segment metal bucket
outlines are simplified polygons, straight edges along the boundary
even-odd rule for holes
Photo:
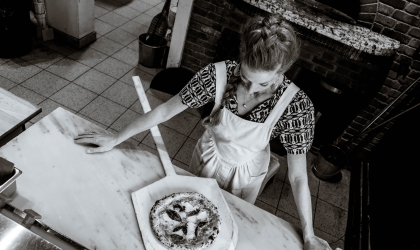
[[[333,145],[322,145],[320,149],[318,157],[313,161],[312,166],[312,170],[315,175],[320,179],[324,181],[332,182],[336,182],[341,180],[341,169],[345,169],[348,162],[347,154],[343,151],[337,146]]]
[[[139,63],[145,67],[154,68],[158,68],[163,66],[164,57],[167,47],[167,43],[166,39],[159,36],[154,35],[150,35],[146,33],[139,36]],[[149,38],[146,40],[147,36]]]

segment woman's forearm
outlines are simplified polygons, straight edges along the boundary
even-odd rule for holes
[[[312,208],[311,197],[309,188],[308,184],[308,180],[306,168],[306,154],[300,155],[288,155],[289,174],[289,178],[291,185],[294,198],[298,211],[302,227],[303,239],[305,240],[314,235],[312,217]]]
[[[154,126],[161,123],[162,115],[158,114],[161,113],[156,111],[158,110],[154,110],[150,112],[145,114],[138,117],[132,122],[125,127],[117,134],[117,138],[116,143],[119,144],[124,141],[131,137],[148,129],[149,129]]]
[[[309,237],[314,236],[313,226],[311,197],[307,182],[307,180],[297,180],[291,183],[291,184],[295,202],[298,210],[302,228],[303,236],[304,241]]]
[[[180,99],[179,95],[175,95],[174,97],[147,113],[138,117],[132,122],[119,132],[116,137],[116,144],[118,144],[137,134],[149,129],[152,127],[168,120],[177,114],[189,107],[184,105]]]

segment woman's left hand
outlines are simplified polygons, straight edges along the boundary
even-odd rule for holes
[[[85,153],[100,153],[112,150],[117,144],[116,142],[117,140],[116,136],[109,134],[102,133],[91,131],[93,132],[85,132],[80,134],[75,137],[74,138],[74,143],[79,144],[93,144],[97,146],[96,148],[88,148]]]
[[[305,239],[304,246],[304,250],[332,250],[327,241],[324,240],[314,235],[306,240]]]

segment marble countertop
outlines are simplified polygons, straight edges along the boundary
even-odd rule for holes
[[[31,209],[42,215],[41,221],[89,249],[145,249],[142,240],[131,197],[131,193],[164,177],[164,172],[159,158],[128,143],[122,143],[111,151],[101,154],[85,154],[86,147],[73,143],[73,136],[88,130],[105,131],[96,125],[59,107],[0,149],[0,156],[14,163],[23,173],[17,181],[17,191],[13,196],[12,205],[22,210]],[[223,191],[225,197],[239,229],[238,249],[286,249],[291,250],[304,249],[300,230],[291,224],[257,207]],[[182,169],[175,167],[177,174],[190,175]]]
[[[8,135],[12,131],[41,112],[41,108],[36,107],[27,101],[19,97],[0,87],[0,140]]]
[[[360,51],[379,56],[389,56],[400,46],[400,42],[396,40],[370,30],[364,27],[359,26],[339,21],[321,13],[315,12],[309,7],[294,0],[242,0],[259,8],[272,13],[279,13],[287,20],[293,23],[318,33]]]

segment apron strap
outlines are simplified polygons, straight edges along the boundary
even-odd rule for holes
[[[294,83],[291,83],[284,92],[276,104],[274,108],[270,113],[265,122],[265,123],[270,124],[273,128],[277,122],[283,114],[286,109],[293,99],[296,94],[300,89],[301,88],[297,87]]]
[[[227,82],[226,63],[223,61],[213,64],[215,65],[216,77],[216,87],[215,104],[212,113],[218,108],[220,108],[221,102],[223,98],[223,94],[224,94]]]

